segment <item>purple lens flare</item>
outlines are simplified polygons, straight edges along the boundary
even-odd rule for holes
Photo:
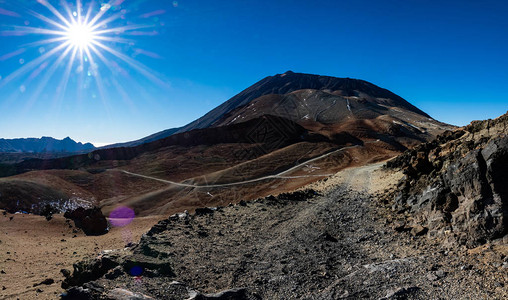
[[[109,220],[112,226],[119,227],[123,227],[131,223],[135,217],[135,212],[131,208],[124,206],[120,206],[112,211],[109,216]]]

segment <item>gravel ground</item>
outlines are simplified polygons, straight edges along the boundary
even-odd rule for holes
[[[505,249],[500,245],[488,245],[470,252],[463,248],[443,248],[441,241],[428,239],[414,230],[398,232],[397,215],[381,205],[375,197],[367,193],[375,180],[372,166],[355,169],[317,196],[305,199],[296,194],[279,197],[269,197],[212,211],[204,210],[196,215],[181,214],[160,222],[135,245],[122,250],[107,253],[92,262],[115,261],[104,272],[109,272],[105,276],[84,284],[85,292],[95,298],[116,299],[116,294],[132,292],[161,299],[304,299],[505,299],[508,295],[505,286],[508,282],[505,256],[497,249]],[[133,270],[143,270],[141,276],[132,276]],[[76,273],[69,281],[79,280],[80,275]],[[212,294],[227,290],[226,294]]]

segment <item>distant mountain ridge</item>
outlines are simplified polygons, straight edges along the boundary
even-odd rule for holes
[[[0,139],[0,153],[28,153],[65,152],[71,153],[95,150],[96,148],[93,144],[77,142],[68,137],[60,140],[50,137],[43,137],[39,138],[34,138]]]

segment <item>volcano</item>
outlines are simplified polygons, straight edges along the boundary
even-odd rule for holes
[[[4,177],[0,182],[0,191],[4,199],[0,202],[4,209],[29,211],[36,206],[37,198],[49,203],[72,201],[76,196],[99,206],[107,213],[119,205],[130,206],[139,215],[163,214],[210,205],[226,205],[230,203],[293,190],[345,168],[388,159],[423,142],[431,140],[438,134],[454,127],[437,121],[396,94],[363,80],[296,73],[290,71],[261,80],[195,121],[181,128],[154,134],[144,139],[84,154],[54,159],[30,159],[16,164],[0,165],[0,174]],[[18,198],[16,187],[30,186],[33,193],[23,201],[7,201]],[[59,198],[52,201],[54,194]]]

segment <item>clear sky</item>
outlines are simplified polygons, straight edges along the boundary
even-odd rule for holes
[[[202,115],[262,78],[287,71],[364,79],[394,92],[439,120],[457,125],[464,125],[475,119],[494,118],[508,111],[508,1],[357,0],[353,1],[220,0],[208,1],[186,0],[128,0],[94,1],[88,22],[99,12],[103,13],[95,24],[101,25],[83,38],[82,27],[68,26],[50,10],[60,11],[65,19],[84,19],[91,1],[82,0],[82,9],[78,9],[76,0],[67,0],[69,14],[60,0],[0,0],[0,138],[52,136],[58,138],[69,136],[75,140],[100,144],[134,140],[161,130],[184,125]],[[87,46],[90,40],[102,43],[91,48]],[[41,44],[44,39],[60,39],[49,43]],[[84,52],[82,63],[79,53]]]

